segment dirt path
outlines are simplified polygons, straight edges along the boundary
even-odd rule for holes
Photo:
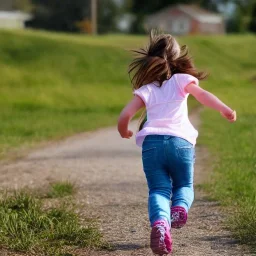
[[[147,212],[147,189],[140,159],[140,149],[135,146],[134,140],[122,140],[114,127],[97,131],[93,133],[77,135],[58,143],[53,144],[29,154],[27,157],[14,163],[0,165],[0,181],[1,187],[15,188],[27,186],[32,187],[41,187],[53,181],[70,180],[76,183],[79,189],[76,197],[78,202],[87,213],[94,217],[98,217],[105,239],[114,245],[114,250],[110,252],[106,251],[82,251],[81,255],[99,256],[108,255],[153,255],[149,248],[149,226]],[[192,256],[225,255],[235,256],[250,255],[230,237],[230,233],[226,230],[221,222],[223,218],[216,203],[206,201],[200,192],[196,190],[196,199],[190,212],[187,226],[180,230],[173,230],[174,250],[173,255],[177,256],[188,255]],[[203,148],[197,147],[197,161],[195,170],[195,183],[199,184],[206,175],[206,165],[207,153]],[[198,125],[198,113],[191,117],[193,124]]]

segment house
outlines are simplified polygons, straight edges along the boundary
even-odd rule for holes
[[[19,11],[14,9],[14,1],[10,0],[0,0],[0,28],[16,29],[20,29],[25,27],[25,22],[31,19],[32,17],[32,15]]]
[[[18,11],[0,11],[0,28],[17,29],[21,29],[25,27],[25,22],[31,19],[32,16],[28,14]]]
[[[176,35],[203,34],[225,34],[225,27],[224,18],[220,15],[203,9],[196,5],[183,5],[181,4],[172,6],[146,17],[144,25],[146,30],[149,30],[153,28],[157,28],[171,34]]]

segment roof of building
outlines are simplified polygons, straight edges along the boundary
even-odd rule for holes
[[[177,5],[173,5],[166,8],[160,11],[149,16],[149,17],[158,16],[165,14],[166,16],[166,13],[175,8],[176,9],[178,9],[192,18],[200,22],[205,23],[220,23],[223,19],[223,17],[219,14],[206,10],[196,5],[190,4],[179,4]]]
[[[177,8],[193,18],[201,22],[216,23],[221,22],[222,20],[222,16],[216,13],[208,11],[196,5],[178,5]]]

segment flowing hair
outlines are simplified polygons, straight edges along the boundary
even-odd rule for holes
[[[185,45],[181,47],[179,45],[175,38],[169,34],[160,34],[156,31],[152,30],[150,34],[150,40],[149,44],[146,48],[142,48],[138,50],[132,50],[137,55],[134,59],[129,66],[128,72],[131,79],[132,85],[134,90],[138,89],[144,85],[151,83],[154,83],[156,86],[161,87],[164,81],[169,79],[175,74],[179,73],[183,73],[191,75],[195,77],[200,80],[207,78],[207,73],[198,71],[194,65],[192,59],[189,55],[187,46]],[[139,130],[141,130],[146,120],[146,111],[144,111],[141,116],[139,120]]]

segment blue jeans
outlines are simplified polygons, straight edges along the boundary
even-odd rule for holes
[[[184,139],[178,137],[166,135],[147,135],[143,143],[142,152],[143,167],[146,177],[149,191],[148,208],[151,227],[156,220],[165,219],[171,224],[170,215],[170,201],[172,201],[172,206],[182,206],[188,211],[191,206],[194,199],[193,179],[194,167],[194,160],[195,150],[193,145]]]

